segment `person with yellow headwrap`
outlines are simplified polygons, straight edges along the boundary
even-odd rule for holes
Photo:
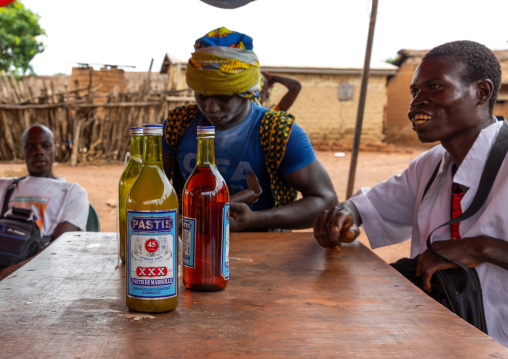
[[[180,199],[185,182],[194,169],[197,155],[196,127],[214,125],[216,165],[228,185],[231,196],[231,206],[230,231],[241,231],[311,228],[315,215],[337,203],[337,197],[328,174],[317,158],[306,134],[295,122],[294,116],[288,113],[270,110],[259,105],[259,95],[263,84],[258,57],[253,51],[253,42],[250,36],[221,27],[196,40],[193,53],[187,64],[186,80],[189,87],[194,91],[196,104],[182,106],[170,111],[164,121],[163,162],[166,174],[172,181]],[[254,203],[245,203],[239,195],[250,188],[248,183],[253,177],[258,179],[261,192]],[[296,199],[299,191],[302,198]]]

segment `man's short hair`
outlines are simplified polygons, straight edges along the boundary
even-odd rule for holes
[[[489,103],[489,114],[492,115],[497,98],[499,89],[501,84],[501,67],[499,62],[495,55],[490,49],[483,45],[473,41],[463,40],[446,43],[436,47],[431,50],[423,57],[422,61],[435,57],[450,56],[463,63],[467,66],[467,70],[464,74],[463,80],[465,85],[469,85],[474,82],[480,80],[489,79],[493,82],[494,90]]]
[[[54,135],[51,129],[46,126],[42,124],[31,124],[23,133],[21,139],[22,146],[24,146],[26,142],[28,136],[28,132],[29,132],[31,128],[36,127],[43,129],[43,131],[49,134],[54,144]]]

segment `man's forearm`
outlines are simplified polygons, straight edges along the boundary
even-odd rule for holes
[[[250,230],[265,228],[294,229],[303,229],[312,227],[314,218],[324,210],[332,207],[337,204],[337,198],[333,193],[326,197],[312,196],[308,196],[300,199],[290,204],[281,207],[277,207],[267,210],[253,212],[254,218]]]
[[[491,237],[480,237],[481,249],[481,261],[491,263],[508,270],[508,242],[503,240]]]

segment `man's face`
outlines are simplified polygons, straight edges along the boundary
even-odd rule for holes
[[[28,172],[31,176],[40,177],[53,177],[52,170],[52,165],[56,155],[56,149],[53,137],[42,128],[40,127],[32,127],[28,132],[26,140],[23,144],[23,152]]]
[[[244,98],[237,95],[230,96],[224,95],[220,95],[206,96],[195,91],[195,99],[198,107],[203,114],[211,124],[215,126],[219,130],[227,130],[242,122],[247,116],[250,110],[250,100]]]
[[[466,65],[449,56],[429,58],[422,62],[416,70],[410,87],[413,99],[410,104],[409,118],[413,123],[412,127],[417,134],[421,142],[431,142],[438,141],[442,143],[456,139],[468,133],[474,132],[479,126],[477,88],[476,82],[466,86],[462,80],[463,75],[467,69]]]

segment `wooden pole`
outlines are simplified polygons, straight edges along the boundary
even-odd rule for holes
[[[362,75],[360,96],[357,114],[355,131],[352,152],[349,176],[346,197],[346,199],[350,198],[352,194],[354,185],[357,162],[362,128],[364,110],[370,69],[370,62],[372,47],[377,11],[378,0],[372,0],[372,7],[369,28],[366,52],[364,62],[364,66]]]

